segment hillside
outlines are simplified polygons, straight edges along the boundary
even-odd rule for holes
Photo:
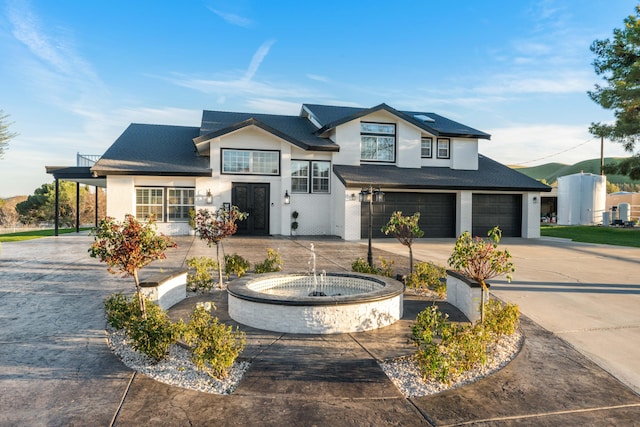
[[[583,161],[570,165],[559,163],[551,163],[530,167],[512,167],[520,172],[537,180],[544,179],[547,183],[551,184],[556,181],[558,177],[575,174],[580,172],[598,174],[600,173],[600,158]],[[640,185],[640,181],[631,180],[628,176],[618,175],[611,175],[607,174],[607,181],[618,185],[625,184],[631,184]],[[605,158],[605,164],[619,161],[621,158]]]

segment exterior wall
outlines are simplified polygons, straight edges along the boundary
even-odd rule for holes
[[[472,232],[472,191],[458,191],[456,197],[456,235],[459,236],[465,231]]]
[[[451,139],[451,168],[461,170],[478,170],[478,144],[477,140]]]
[[[358,198],[361,188],[348,188],[344,191],[349,200],[344,200],[344,231],[341,237],[345,240],[350,241],[356,241],[361,240],[360,229],[361,231],[361,204]]]
[[[540,238],[540,219],[541,193],[534,192],[524,193],[522,199],[522,238]]]
[[[126,214],[135,214],[135,192],[134,177],[130,176],[107,176],[107,210],[106,215],[117,219],[118,220],[123,220]]]
[[[447,167],[466,170],[478,170],[478,144],[477,139],[451,139],[450,154],[450,159],[438,159],[436,155],[437,138],[385,111],[379,111],[338,126],[331,138],[335,142],[340,145],[340,151],[334,154],[334,163],[344,165],[360,165],[360,121],[391,123],[396,123],[396,158],[394,163],[386,163],[382,162],[379,164],[393,164],[399,167],[408,168],[418,168],[424,166]],[[421,159],[421,136],[431,136],[434,142],[432,159]]]

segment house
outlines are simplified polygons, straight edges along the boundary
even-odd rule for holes
[[[360,201],[358,195],[365,189],[384,191],[384,202],[373,202],[373,237],[382,237],[381,229],[395,209],[407,214],[421,212],[420,225],[427,237],[454,237],[466,230],[483,237],[491,227],[500,226],[504,236],[539,238],[540,197],[549,187],[478,153],[478,140],[491,138],[488,134],[433,113],[399,111],[385,104],[366,108],[303,104],[299,116],[212,111],[204,111],[200,127],[131,124],[91,168],[91,174],[106,179],[108,215],[117,218],[133,212],[140,220],[152,213],[157,217],[160,230],[168,234],[188,234],[188,210],[236,205],[250,216],[240,224],[238,234],[265,235],[291,235],[292,212],[298,212],[298,235],[334,235],[346,240],[358,240],[368,235],[369,203]]]

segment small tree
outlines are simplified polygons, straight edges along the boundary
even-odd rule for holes
[[[418,224],[420,216],[419,212],[414,213],[412,216],[403,216],[401,211],[394,211],[391,216],[388,223],[381,230],[386,235],[392,234],[394,236],[399,240],[401,244],[409,248],[410,275],[413,273],[413,260],[412,245],[414,239],[423,237],[424,233],[419,227]]]
[[[481,323],[484,322],[485,300],[485,294],[488,290],[486,281],[497,276],[506,275],[507,281],[511,281],[511,274],[516,270],[511,260],[511,255],[508,250],[498,250],[497,248],[502,234],[500,229],[497,226],[488,232],[488,239],[483,239],[477,236],[473,239],[470,233],[466,231],[457,239],[453,252],[448,261],[449,265],[454,269],[460,272],[467,277],[480,283],[482,287],[481,307]]]
[[[93,233],[94,241],[89,250],[90,256],[107,263],[109,272],[114,274],[123,273],[123,277],[133,277],[135,285],[142,318],[147,319],[145,299],[141,292],[138,271],[155,260],[166,258],[165,251],[169,248],[178,246],[168,237],[157,233],[154,218],[150,216],[146,223],[139,222],[132,214],[126,214],[124,222],[118,222],[114,218],[108,217],[101,221],[98,227]]]
[[[246,219],[248,215],[240,211],[235,205],[228,209],[221,208],[214,212],[206,209],[200,209],[196,214],[195,219],[196,231],[201,239],[207,242],[208,247],[216,246],[216,260],[218,265],[219,287],[223,287],[222,263],[220,259],[219,251],[222,240],[236,233],[237,229],[237,222]]]
[[[17,134],[9,131],[9,126],[13,123],[9,123],[5,120],[10,116],[4,114],[3,110],[0,110],[0,159],[4,158],[4,154],[8,148],[9,141],[14,138]]]

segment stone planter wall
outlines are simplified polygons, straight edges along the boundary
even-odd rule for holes
[[[482,287],[480,283],[473,281],[462,275],[452,270],[447,270],[447,302],[457,307],[472,323],[480,320],[481,316],[480,307],[482,296]]]
[[[164,310],[166,310],[186,298],[187,270],[181,270],[155,276],[150,279],[140,283],[141,291],[149,300],[155,302]]]

